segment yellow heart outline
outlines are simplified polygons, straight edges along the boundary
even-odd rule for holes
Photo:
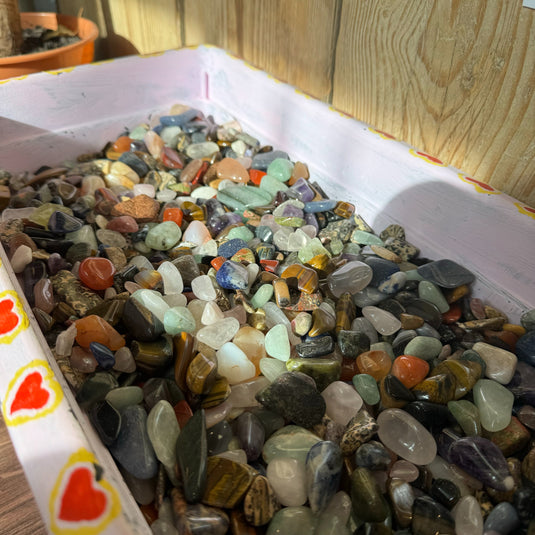
[[[51,521],[50,530],[57,535],[95,535],[102,532],[105,528],[114,518],[118,516],[121,510],[121,506],[118,492],[112,485],[103,478],[99,479],[93,478],[93,487],[102,491],[106,494],[108,501],[108,505],[106,510],[100,518],[92,521],[86,521],[82,520],[75,522],[70,522],[59,519],[60,503],[63,496],[63,492],[69,480],[69,475],[75,467],[82,467],[89,468],[95,477],[96,473],[95,466],[98,462],[94,454],[84,448],[81,448],[70,456],[67,462],[60,471],[55,483],[49,499],[49,509]]]
[[[7,333],[0,335],[0,343],[10,344],[18,334],[29,326],[29,321],[17,294],[14,290],[6,290],[0,293],[0,303],[6,297],[10,298],[13,303],[13,308],[11,312],[15,314],[19,319],[18,325],[13,329]]]

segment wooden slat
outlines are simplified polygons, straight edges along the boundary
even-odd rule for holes
[[[322,100],[329,100],[332,88],[332,61],[337,30],[339,1],[335,0],[310,0],[306,2],[278,0],[185,0],[185,40],[188,45],[210,43],[229,50],[258,67]]]
[[[521,7],[521,1],[491,2],[484,0],[399,0],[343,0],[340,30],[337,46],[333,93],[333,104],[340,109],[418,147],[477,178],[530,204],[535,205],[535,63],[535,11]]]
[[[103,7],[108,26],[109,40],[112,36],[116,37],[108,45],[116,47],[122,45],[122,51],[132,47],[131,53],[147,54],[182,47],[179,9],[176,0],[159,0],[155,1],[137,0],[104,0]],[[112,58],[116,54],[110,54]]]
[[[20,464],[13,449],[3,418],[0,412],[0,524],[0,533],[12,535],[46,535],[47,531],[41,518],[36,504]],[[46,463],[46,458],[41,460]]]

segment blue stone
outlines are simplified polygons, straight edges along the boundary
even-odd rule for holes
[[[216,273],[216,280],[221,288],[228,289],[246,289],[248,285],[248,271],[243,265],[232,261],[225,261]]]
[[[289,156],[285,151],[276,150],[275,151],[259,153],[254,156],[251,167],[258,170],[266,171],[272,161],[278,158],[281,158],[289,160]]]
[[[484,533],[496,532],[502,535],[507,535],[512,533],[516,533],[516,529],[520,526],[520,521],[517,512],[511,503],[507,502],[501,502],[493,508],[487,517],[484,523]]]
[[[58,211],[54,211],[51,215],[48,222],[48,229],[52,232],[56,234],[64,234],[69,232],[73,232],[80,229],[84,224],[82,220],[68,214],[64,212]]]
[[[96,342],[90,342],[89,348],[101,368],[106,370],[112,368],[115,364],[115,360],[114,353],[106,346],[100,343]]]
[[[312,201],[306,202],[304,205],[304,212],[309,213],[314,213],[323,212],[334,209],[339,201],[328,199],[324,199],[326,200]]]
[[[438,285],[444,288],[454,288],[465,284],[469,286],[475,279],[474,274],[462,266],[451,260],[447,259],[443,259],[427,263],[417,268],[417,273],[425,279]]]
[[[147,164],[138,156],[132,152],[123,152],[117,161],[124,163],[133,169],[140,177],[144,177],[150,170]]]
[[[157,475],[158,469],[158,462],[148,435],[147,428],[147,415],[144,408],[139,405],[132,405],[125,408],[121,413],[121,426],[118,437],[114,443],[109,446],[109,450],[117,461],[127,472],[136,477],[142,479],[149,479]]]
[[[535,331],[530,331],[518,339],[515,348],[516,354],[519,360],[523,361],[531,365],[531,366],[535,366]]]
[[[307,490],[310,507],[315,514],[323,509],[338,490],[343,464],[343,457],[339,446],[333,442],[329,441],[323,441],[317,443],[309,450],[306,461]]]
[[[200,115],[199,111],[195,109],[190,109],[180,114],[174,115],[163,116],[159,119],[162,126],[182,126],[194,119]]]
[[[373,275],[372,279],[369,284],[369,286],[376,288],[393,274],[400,271],[399,266],[393,262],[379,257],[368,257],[363,261],[371,267],[373,271]]]
[[[231,258],[235,254],[241,249],[248,247],[247,242],[239,238],[235,238],[225,242],[219,246],[218,251],[218,256],[221,256],[225,258]]]
[[[255,232],[255,236],[261,240],[262,242],[271,243],[273,239],[273,230],[268,226],[267,226],[262,225],[257,227]]]

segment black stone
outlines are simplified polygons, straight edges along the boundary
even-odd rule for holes
[[[408,389],[403,384],[398,378],[392,375],[385,376],[383,385],[386,392],[389,396],[396,400],[403,401],[408,401],[410,402],[415,400],[414,394]]]
[[[94,404],[89,413],[90,420],[98,433],[102,441],[106,445],[110,445],[115,441],[119,433],[121,425],[121,415],[112,405],[105,400],[103,400]]]
[[[89,409],[94,404],[104,399],[107,393],[111,390],[118,387],[118,383],[115,377],[110,372],[97,372],[86,379],[82,385],[76,396],[76,400],[82,409]]]
[[[475,279],[474,274],[462,266],[451,260],[447,259],[443,259],[427,263],[417,268],[417,272],[425,279],[443,288],[454,288],[463,285],[470,285]]]
[[[416,419],[432,432],[439,431],[446,426],[456,423],[446,405],[444,405],[422,400],[423,401],[414,401],[408,404],[404,408],[404,410]]]
[[[342,330],[338,332],[337,337],[338,345],[344,357],[351,358],[356,358],[361,353],[368,351],[370,348],[370,338],[363,332],[348,330]]]
[[[176,455],[183,485],[184,496],[189,503],[196,503],[200,501],[204,493],[206,483],[207,461],[207,441],[204,409],[195,412],[192,417],[188,420],[178,437],[176,445]]]
[[[135,299],[130,298],[125,302],[122,318],[123,323],[129,332],[132,333],[135,339],[145,342],[152,342],[158,339],[164,333],[164,325],[148,308]]]
[[[430,496],[438,502],[451,510],[452,507],[457,503],[460,498],[461,494],[458,486],[452,480],[438,478],[433,481],[430,491]]]
[[[218,454],[228,450],[228,444],[234,435],[230,424],[225,420],[223,420],[208,429],[206,433],[207,441],[207,452],[209,456]]]
[[[299,357],[308,358],[320,357],[332,353],[334,349],[334,342],[332,337],[328,335],[316,337],[312,340],[303,342],[294,346]]]
[[[438,329],[442,322],[442,315],[436,305],[421,299],[415,299],[405,305],[406,313],[418,316],[424,319],[424,321],[430,324],[433,328]]]
[[[438,533],[441,535],[455,535],[455,521],[448,509],[428,496],[423,496],[415,499],[413,506],[413,516],[412,527],[413,535],[430,535]]]
[[[256,394],[256,399],[266,408],[282,416],[286,419],[302,427],[309,428],[320,423],[325,413],[326,407],[324,399],[315,387],[294,373],[288,371],[278,377],[268,386]]]

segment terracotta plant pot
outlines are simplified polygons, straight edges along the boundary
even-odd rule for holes
[[[23,29],[40,25],[48,29],[57,29],[59,23],[73,31],[77,31],[80,41],[63,47],[42,52],[0,58],[0,79],[4,79],[33,73],[45,70],[54,70],[77,65],[89,63],[93,60],[94,52],[94,42],[98,35],[98,27],[90,20],[78,17],[53,13],[32,12],[30,13],[21,13],[21,24]]]

